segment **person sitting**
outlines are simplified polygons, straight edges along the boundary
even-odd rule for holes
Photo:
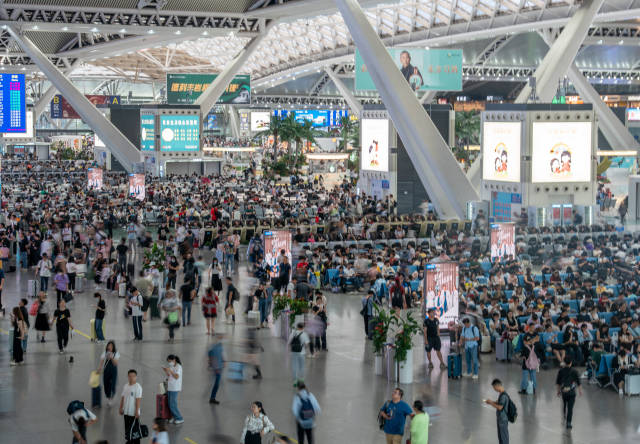
[[[617,387],[620,395],[624,394],[625,375],[628,373],[629,369],[635,365],[637,359],[631,354],[631,351],[623,347],[621,347],[618,352],[616,357],[612,358],[613,381],[615,387]]]

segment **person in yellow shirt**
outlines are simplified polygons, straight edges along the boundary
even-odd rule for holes
[[[415,400],[413,404],[413,409],[415,414],[411,420],[410,428],[411,444],[426,444],[428,443],[429,415],[423,409],[423,403],[419,400]]]

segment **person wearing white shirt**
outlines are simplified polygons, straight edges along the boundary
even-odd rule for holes
[[[155,418],[152,428],[153,430],[150,443],[153,444],[170,444],[169,437],[166,427],[166,421],[161,418]]]
[[[304,325],[302,322],[297,324],[296,329],[290,334],[288,342],[291,352],[291,359],[292,371],[295,385],[299,381],[304,381],[305,367],[305,348],[310,342],[309,336],[307,334],[304,330]]]
[[[131,313],[133,325],[134,335],[134,341],[136,340],[143,341],[142,321],[142,317],[143,313],[142,311],[143,299],[136,287],[133,287],[131,291],[132,295],[128,303],[131,309]]]
[[[40,277],[40,282],[41,286],[40,287],[41,291],[46,293],[48,289],[48,282],[51,275],[52,264],[46,252],[42,254],[42,259],[38,262],[37,266],[38,274]]]
[[[137,381],[137,374],[136,370],[132,369],[128,373],[128,382],[124,385],[120,402],[119,413],[124,416],[125,439],[127,444],[140,444],[141,440],[140,425],[139,420],[141,412],[142,387]]]
[[[175,424],[181,424],[185,422],[178,408],[177,402],[178,394],[182,388],[182,367],[180,359],[178,356],[172,354],[167,357],[167,363],[163,368],[163,370],[167,376],[167,390],[169,410],[171,411],[172,417],[168,422]]]

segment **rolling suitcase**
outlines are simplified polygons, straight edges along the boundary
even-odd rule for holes
[[[158,307],[158,299],[160,299],[157,296],[149,298],[149,307],[150,315],[151,319],[160,319],[161,317],[160,311]]]
[[[83,292],[84,290],[83,286],[84,282],[84,276],[82,275],[76,275],[74,284],[76,293],[77,292]]]
[[[28,280],[27,289],[27,296],[33,298],[37,297],[38,289],[38,281],[36,280]]]
[[[167,394],[158,394],[156,397],[156,417],[164,419],[171,419],[171,414],[169,408],[168,402],[168,398]]]
[[[511,354],[510,352],[512,344],[508,339],[499,338],[496,342],[496,361],[504,361],[511,362]]]
[[[260,313],[261,312],[252,310],[248,312],[248,324],[251,326],[258,326],[260,319]]]
[[[483,336],[481,337],[481,341],[480,352],[483,353],[489,353],[492,351],[491,346],[491,336]]]
[[[624,390],[626,395],[640,395],[640,375],[636,374],[635,375],[627,374],[625,376]]]
[[[97,335],[95,329],[95,319],[91,319],[90,322],[90,330],[89,328],[90,334],[91,341],[96,341],[97,337]]]
[[[462,374],[462,354],[450,354],[447,358],[447,368],[448,378],[452,379],[456,379],[461,378]]]
[[[227,376],[230,380],[239,381],[244,380],[244,363],[240,362],[234,362],[232,361],[228,363],[227,370]]]
[[[99,387],[95,387],[91,388],[91,406],[92,408],[97,407],[101,407],[101,386],[97,386]]]

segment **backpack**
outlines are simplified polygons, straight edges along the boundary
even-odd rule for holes
[[[232,291],[232,300],[235,301],[239,301],[240,297],[239,298],[239,294],[236,288],[234,287]]]
[[[33,302],[30,308],[29,313],[30,316],[36,316],[38,313],[39,306],[39,302],[37,300]]]
[[[74,400],[69,403],[66,412],[70,415],[71,415],[77,411],[85,408],[83,402],[78,400]]]
[[[508,401],[506,407],[506,413],[508,421],[514,424],[516,420],[518,415],[516,406],[508,395],[507,394]]]
[[[312,419],[315,415],[315,411],[311,402],[309,398],[303,398],[299,396],[301,403],[298,413],[299,418],[303,420],[307,420]]]
[[[300,341],[300,337],[302,333],[297,333],[299,334],[295,335],[291,342],[290,346],[292,352],[296,352],[297,353],[302,352],[303,348],[303,345],[301,339]]]

